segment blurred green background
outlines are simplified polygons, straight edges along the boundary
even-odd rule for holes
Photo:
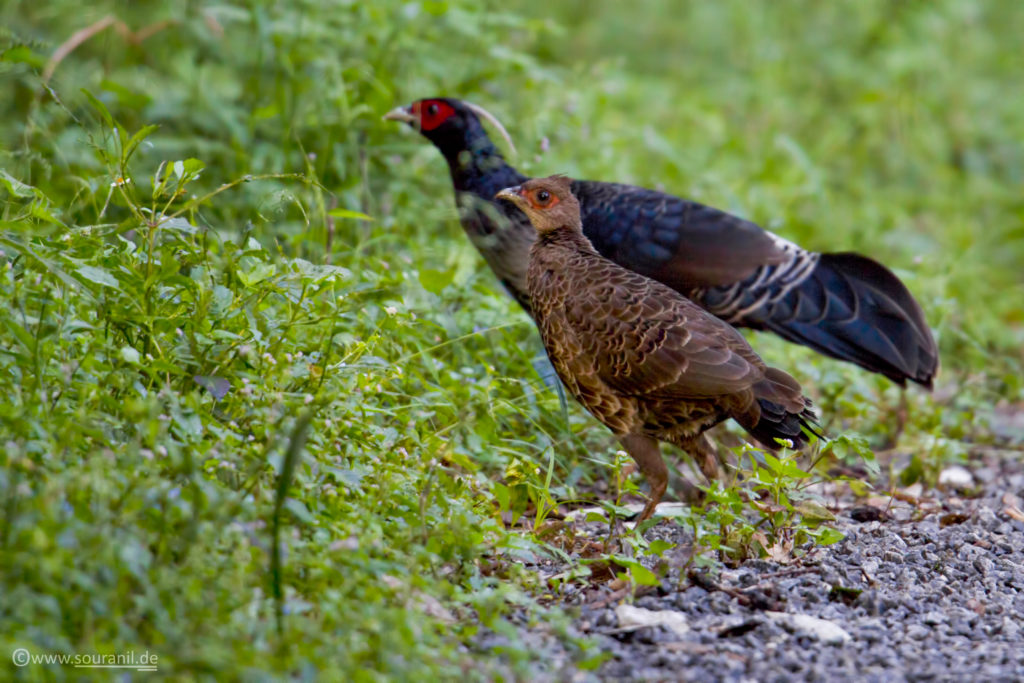
[[[934,396],[909,391],[910,419],[899,428],[889,418],[901,395],[885,381],[761,335],[753,339],[766,360],[791,370],[817,399],[830,432],[863,435],[877,449],[915,453],[923,472],[969,455],[976,444],[1018,445],[1022,437],[1005,424],[1021,402],[1024,326],[1024,102],[1020,94],[1024,9],[1016,1],[684,2],[255,1],[19,2],[0,3],[0,188],[6,309],[0,335],[3,442],[0,644],[42,651],[158,650],[172,675],[360,672],[363,679],[436,675],[525,676],[545,663],[518,639],[510,613],[559,629],[566,617],[534,605],[528,574],[485,569],[541,548],[502,526],[496,512],[520,486],[531,501],[579,499],[606,477],[614,447],[605,431],[572,406],[568,423],[532,368],[540,347],[529,321],[502,293],[460,230],[442,157],[415,133],[380,119],[389,108],[429,95],[464,97],[496,113],[516,140],[521,171],[627,182],[666,190],[741,214],[812,250],[857,250],[887,263],[919,298],[940,341],[943,367]],[[288,452],[302,454],[278,519],[285,519],[283,575],[270,576],[268,530]],[[158,125],[129,156],[124,143],[146,125]],[[40,666],[17,670],[29,678],[71,674]],[[597,661],[581,641],[575,666]]]

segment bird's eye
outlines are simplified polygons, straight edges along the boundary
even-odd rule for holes
[[[546,204],[550,200],[551,196],[549,192],[545,190],[539,190],[536,195],[537,201],[541,204]]]
[[[437,114],[439,110],[437,103],[433,103],[428,105],[427,110],[428,115],[433,116]]]

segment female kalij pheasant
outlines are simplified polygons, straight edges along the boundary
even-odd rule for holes
[[[579,206],[566,177],[552,176],[502,190],[496,196],[520,208],[536,228],[537,237],[529,251],[526,291],[550,361],[569,392],[594,416],[613,431],[644,474],[650,486],[650,498],[638,521],[649,518],[666,490],[668,475],[657,441],[671,442],[691,454],[708,480],[719,477],[717,454],[703,432],[730,417],[769,448],[777,448],[779,438],[798,448],[807,444],[805,429],[812,432],[815,417],[797,381],[781,370],[767,367],[738,331],[665,285],[622,267],[600,255],[583,233]]]

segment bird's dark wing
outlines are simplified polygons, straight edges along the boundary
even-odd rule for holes
[[[565,316],[602,381],[621,394],[640,397],[669,399],[710,398],[746,391],[763,377],[764,365],[735,329],[715,318],[667,287],[595,256],[584,271],[586,281],[574,284],[575,295],[566,303]]]
[[[712,208],[654,191],[625,185],[576,180],[572,188],[581,201],[585,232],[601,255],[666,284],[732,325],[770,330],[791,341],[882,374],[902,385],[907,379],[930,387],[939,364],[936,344],[918,303],[900,280],[881,264],[857,254],[820,254],[807,251],[749,222]]]
[[[872,259],[853,253],[814,254],[815,262],[806,275],[787,282],[782,277],[771,292],[741,283],[731,288],[710,288],[694,295],[706,309],[732,323],[758,329],[768,329],[790,341],[802,344],[828,356],[852,362],[901,384],[908,379],[930,388],[939,363],[937,346],[920,306],[903,284],[891,271]]]
[[[580,201],[585,234],[601,254],[625,267],[660,281],[681,292],[694,288],[727,285],[747,279],[758,267],[783,263],[787,258],[772,235],[755,224],[710,207],[659,192],[629,185],[576,180],[571,188]]]

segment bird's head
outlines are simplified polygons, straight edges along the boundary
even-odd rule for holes
[[[549,177],[531,179],[520,185],[504,189],[497,193],[496,199],[510,201],[526,214],[539,234],[544,234],[563,228],[581,230],[580,205],[571,191],[570,179],[562,175],[554,175]]]
[[[494,125],[508,144],[509,148],[514,152],[515,148],[508,133],[498,119],[481,107],[464,101],[450,98],[429,98],[416,101],[408,106],[395,108],[384,115],[384,119],[406,123],[429,139],[444,152],[455,151],[468,148],[475,142],[481,139],[487,141],[487,136],[481,123],[481,118]]]

